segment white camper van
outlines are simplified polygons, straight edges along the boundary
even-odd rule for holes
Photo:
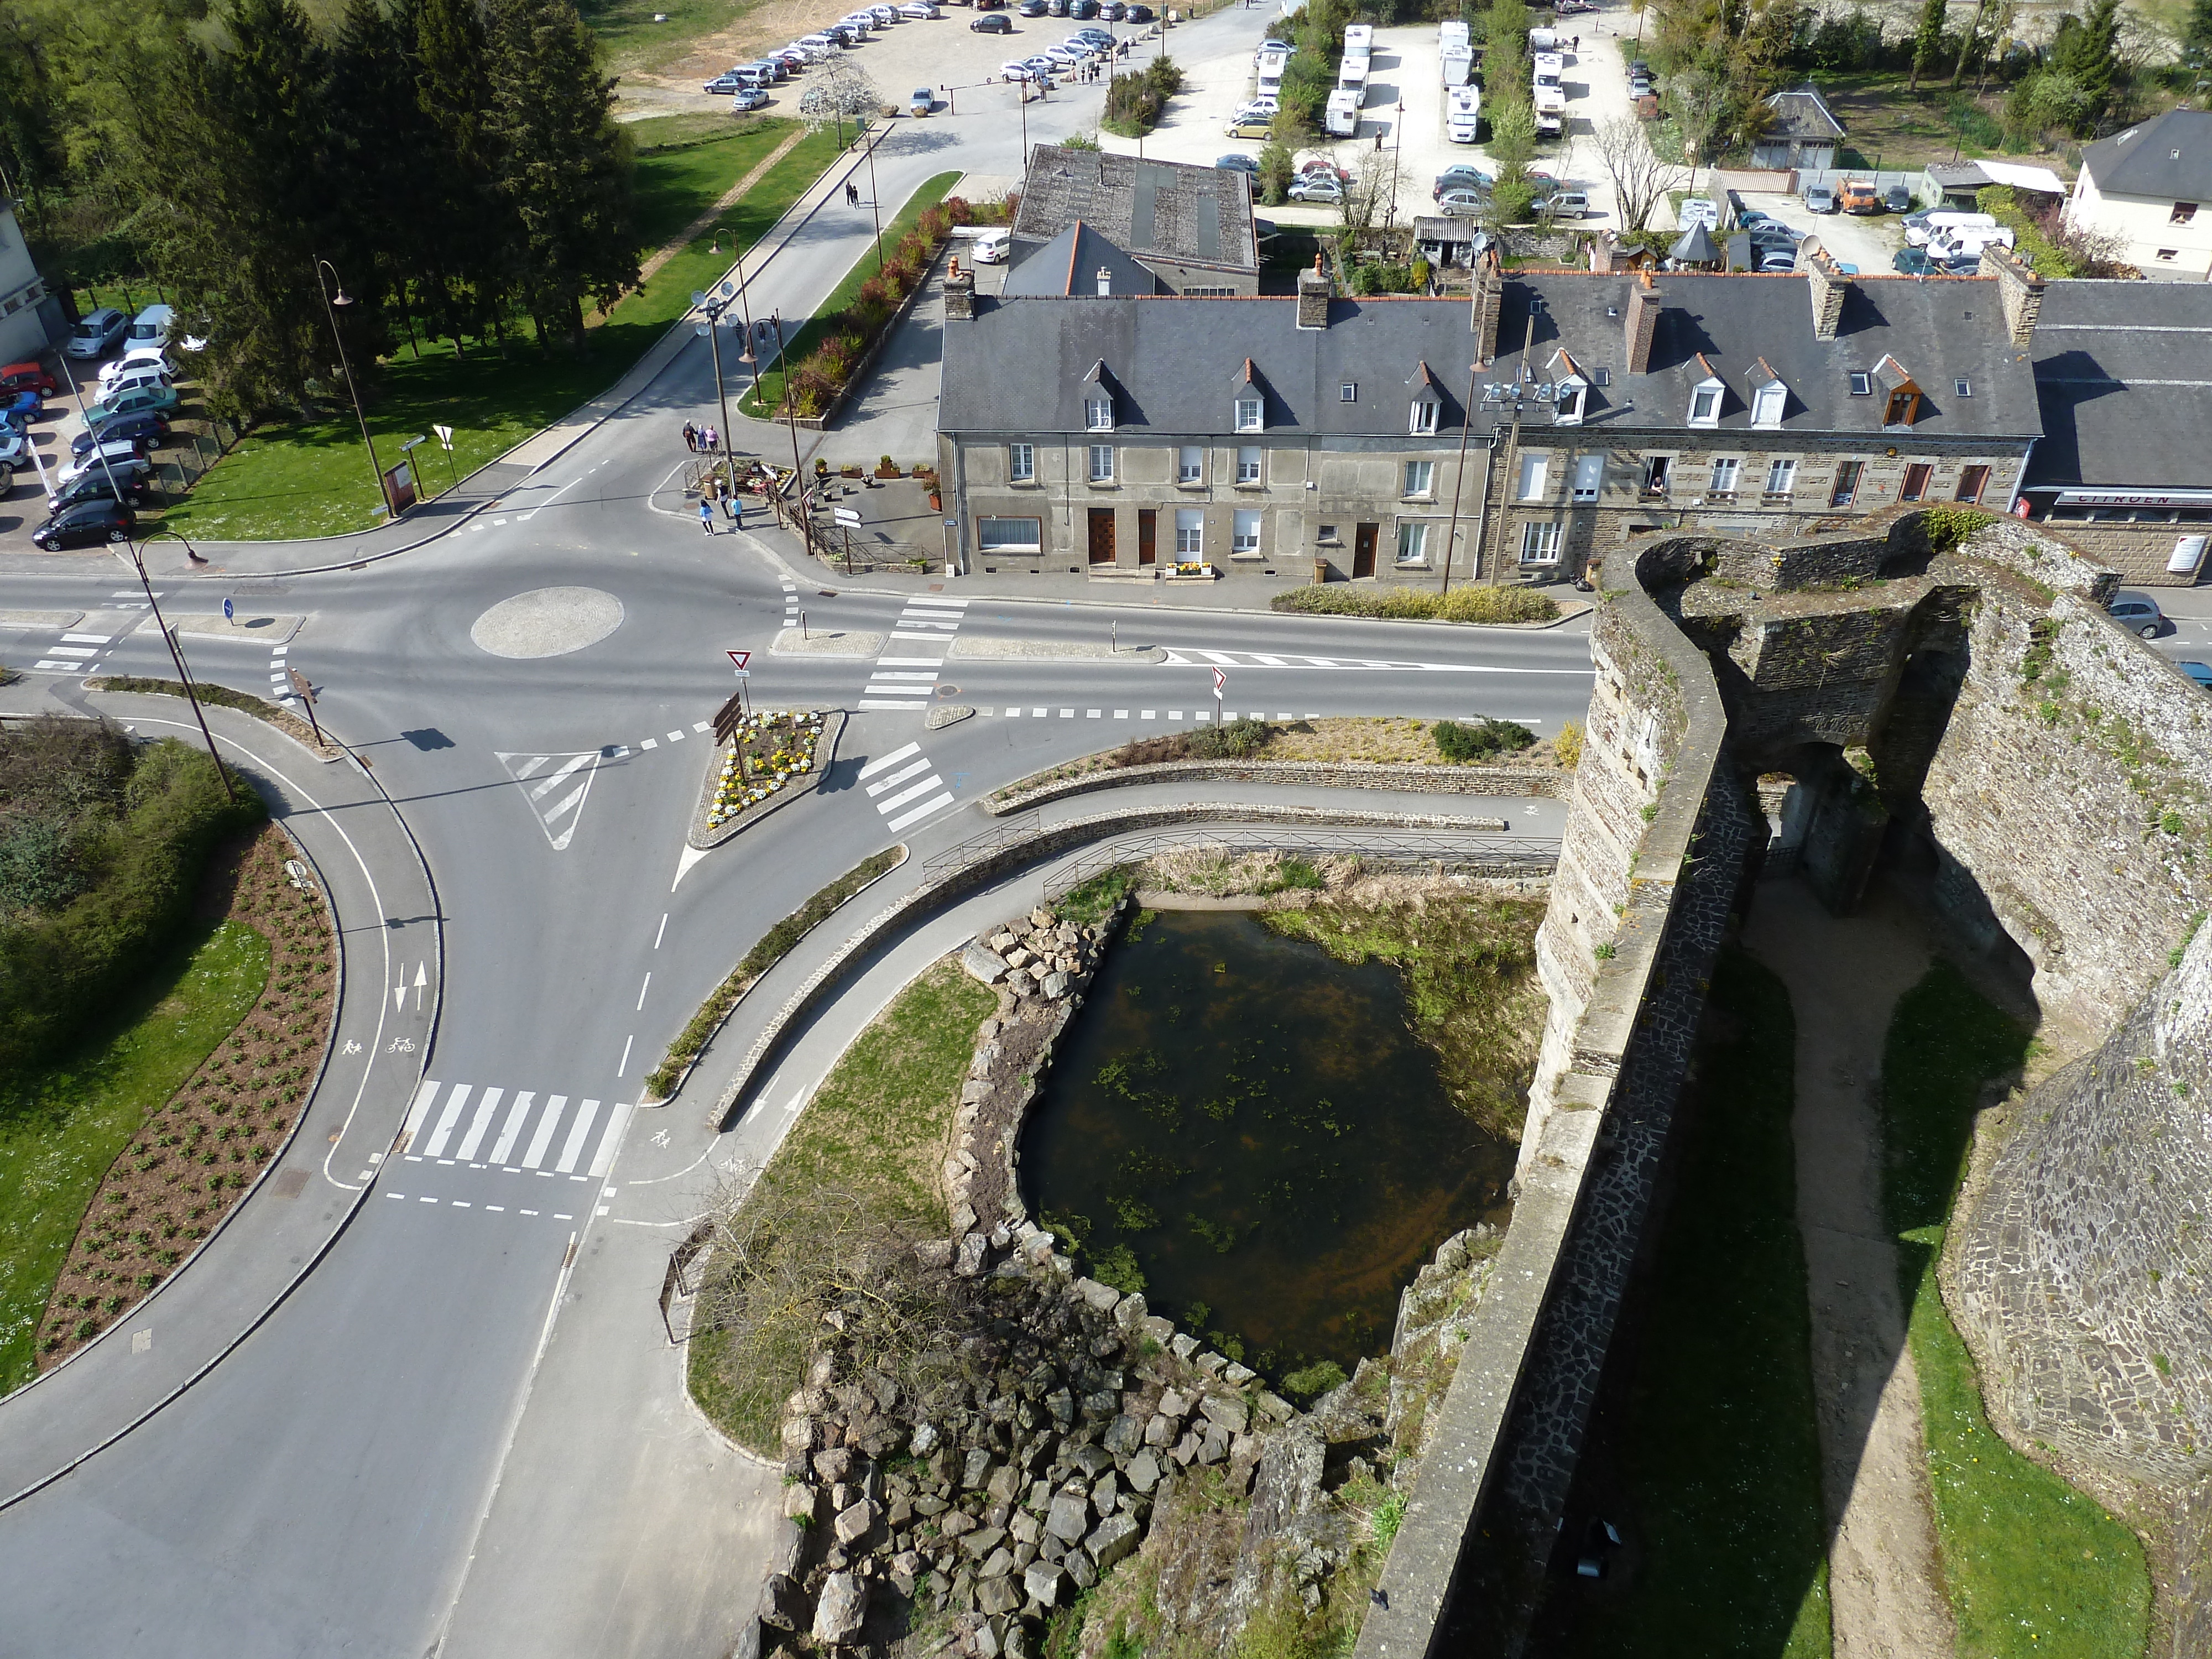
[[[2015,246],[2013,230],[2004,227],[1962,227],[1943,230],[1930,238],[1926,248],[1929,259],[1942,264],[1963,259],[1978,259],[1984,247],[1996,245],[2008,250]]]
[[[1561,88],[1564,67],[1563,58],[1558,54],[1539,54],[1532,61],[1532,80],[1534,87]]]
[[[1480,96],[1479,89],[1471,86],[1452,88],[1448,94],[1445,119],[1446,135],[1450,143],[1473,144],[1477,141]]]
[[[1916,246],[1927,246],[1937,236],[1949,231],[1996,229],[1997,226],[1995,217],[1988,214],[1967,211],[1932,210],[1923,214],[1908,216],[1903,222],[1906,241]]]
[[[1339,88],[1354,93],[1359,96],[1364,103],[1370,59],[1364,57],[1353,58],[1348,55],[1340,64],[1338,82]]]
[[[1344,47],[1346,55],[1371,56],[1374,31],[1371,25],[1352,24],[1345,27]]]
[[[1328,136],[1338,137],[1354,137],[1358,134],[1362,94],[1350,89],[1340,88],[1330,92],[1325,106],[1324,128]]]
[[[1473,58],[1471,49],[1464,42],[1454,43],[1448,42],[1440,49],[1441,80],[1445,88],[1455,88],[1467,85],[1471,79]]]

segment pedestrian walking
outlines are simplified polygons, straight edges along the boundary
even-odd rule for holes
[[[734,522],[740,521],[740,509],[738,493],[726,481],[720,485],[720,489],[725,516]]]
[[[856,207],[860,204],[860,195],[856,185],[848,180],[844,187],[848,206]]]
[[[687,420],[683,426],[683,435],[688,450],[696,453],[698,447],[697,437],[697,430],[694,423]]]
[[[700,504],[700,518],[704,533],[711,537],[714,532],[714,513],[712,503],[702,496]]]
[[[717,428],[710,422],[705,427],[702,440],[702,449],[710,454],[719,453],[719,434]]]
[[[1577,54],[1579,52],[1579,34],[1572,36],[1572,48]]]

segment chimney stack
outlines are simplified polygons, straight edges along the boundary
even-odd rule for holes
[[[975,314],[974,303],[975,276],[972,271],[963,270],[957,256],[951,259],[942,286],[945,317],[948,319],[972,319]]]
[[[1297,286],[1296,327],[1301,330],[1322,330],[1328,327],[1328,310],[1334,286],[1323,265],[1323,256],[1317,253],[1313,269],[1300,271]]]
[[[2011,251],[1991,242],[1984,246],[1980,259],[1980,275],[1998,279],[2002,307],[2011,343],[2019,348],[2031,346],[2039,319],[2045,282]]]
[[[1641,374],[1650,372],[1651,349],[1663,294],[1654,287],[1649,271],[1639,271],[1625,313],[1626,373]]]
[[[1589,247],[1589,268],[1593,274],[1609,275],[1613,272],[1615,246],[1610,232],[1601,230],[1592,239]]]
[[[1503,288],[1502,274],[1495,249],[1486,251],[1476,267],[1471,303],[1471,325],[1476,337],[1476,362],[1486,367],[1496,359]]]
[[[1838,337],[1841,315],[1850,281],[1825,249],[1815,249],[1803,258],[1811,295],[1815,338],[1832,341]]]

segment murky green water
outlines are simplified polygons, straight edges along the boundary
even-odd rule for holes
[[[1398,971],[1382,963],[1347,967],[1314,945],[1278,939],[1246,912],[1162,912],[1119,940],[1063,1042],[1021,1141],[1021,1175],[1026,1201],[1047,1223],[1080,1217],[1091,1259],[1126,1246],[1146,1277],[1148,1302],[1188,1329],[1241,1340],[1243,1362],[1276,1376],[1315,1359],[1334,1359],[1349,1371],[1360,1356],[1387,1348],[1400,1291],[1443,1237],[1482,1218],[1499,1224],[1516,1149],[1476,1128],[1449,1103],[1432,1054],[1412,1036]]]

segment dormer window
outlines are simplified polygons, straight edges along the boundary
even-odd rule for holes
[[[1419,435],[1435,434],[1438,428],[1439,404],[1433,399],[1424,398],[1414,401],[1410,404],[1408,434]]]
[[[1882,423],[1885,427],[1910,426],[1916,421],[1923,399],[1922,391],[1894,356],[1886,356],[1873,371],[1873,380],[1884,398]]]
[[[1589,382],[1580,366],[1569,353],[1563,349],[1555,352],[1546,367],[1554,386],[1554,424],[1573,426],[1582,424],[1586,410]]]
[[[1911,423],[1917,396],[1903,391],[1896,391],[1890,393],[1885,407],[1884,425],[1908,425]]]
[[[1115,429],[1114,404],[1110,396],[1094,396],[1085,399],[1085,429],[1091,431],[1111,431]]]
[[[1689,415],[1689,424],[1692,426],[1710,427],[1717,426],[1723,387],[1717,383],[1698,386],[1692,392]]]
[[[1788,389],[1763,357],[1756,361],[1752,394],[1752,425],[1755,428],[1772,429],[1781,427],[1788,401]]]
[[[1264,405],[1262,399],[1255,398],[1237,399],[1235,403],[1235,429],[1240,432],[1257,431],[1262,429]]]

